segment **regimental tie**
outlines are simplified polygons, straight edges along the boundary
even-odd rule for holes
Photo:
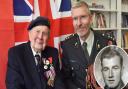
[[[89,60],[89,54],[87,48],[87,43],[85,42],[83,42],[82,48],[83,48],[85,56],[87,59],[88,62]]]
[[[45,85],[44,81],[45,81],[43,76],[44,76],[43,64],[43,60],[42,62],[40,55],[37,53],[36,52],[35,58],[37,61],[37,70],[40,77],[41,85],[42,83],[41,87],[43,88]]]
[[[42,68],[40,67],[42,67],[42,63],[40,55],[37,53],[36,53],[35,57],[37,61],[37,71],[40,72],[41,72]]]
[[[96,89],[94,88],[93,88],[91,84],[91,82],[90,78],[91,80],[90,71],[89,72],[90,68],[89,68],[87,69],[86,70],[87,73],[86,78],[86,89]],[[83,48],[85,56],[89,64],[89,54],[87,48],[87,43],[85,42],[83,42],[82,48]]]

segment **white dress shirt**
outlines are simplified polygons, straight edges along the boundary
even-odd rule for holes
[[[34,51],[35,50],[31,47],[33,55],[34,56],[36,65],[38,64],[38,62],[35,57],[36,54],[39,54],[41,58],[41,53],[39,51],[38,53]]]
[[[90,30],[90,33],[87,39],[84,41],[79,37],[81,45],[83,45],[83,42],[86,42],[87,44],[87,49],[90,57],[92,49],[94,41],[94,35],[93,31]]]

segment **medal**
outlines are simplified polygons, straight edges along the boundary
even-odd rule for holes
[[[48,66],[46,65],[44,65],[44,69],[48,69]]]

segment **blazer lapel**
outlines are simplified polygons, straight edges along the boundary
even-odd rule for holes
[[[42,85],[43,89],[46,89],[44,88],[46,87],[45,80],[42,82],[44,84],[41,84],[41,80],[37,71],[34,57],[30,46],[30,42],[28,42],[26,48],[25,53],[26,57],[25,55],[26,59],[25,57],[26,61],[27,64],[28,62],[28,67],[29,71],[32,76],[32,78],[37,88],[38,89],[42,89],[41,87]],[[43,74],[42,73],[42,75],[43,75]]]
[[[41,52],[41,56],[44,58],[48,58],[49,54],[48,51],[48,47],[46,45],[46,48]]]

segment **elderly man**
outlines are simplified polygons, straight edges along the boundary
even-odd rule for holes
[[[49,39],[50,29],[50,23],[48,19],[40,16],[33,20],[28,27],[29,35],[29,42],[18,45],[13,47],[9,49],[8,58],[7,72],[6,79],[6,85],[7,89],[64,89],[60,78],[59,71],[60,73],[59,65],[58,52],[56,48],[51,47],[47,45],[48,37]]]

